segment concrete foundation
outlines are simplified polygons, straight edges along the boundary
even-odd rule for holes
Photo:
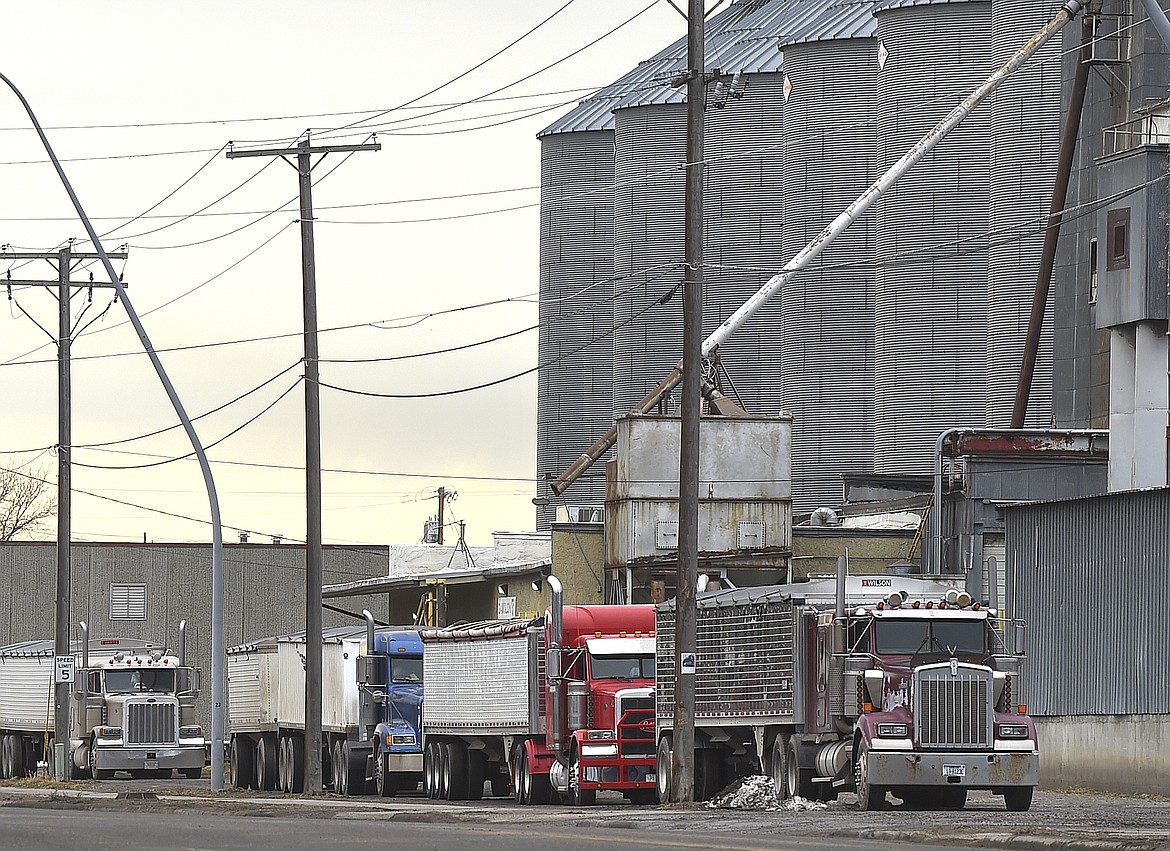
[[[1104,715],[1094,716],[1035,717],[1038,731],[1041,763],[1040,784],[1042,789],[1061,790],[1087,789],[1120,793],[1170,795],[1170,715]]]

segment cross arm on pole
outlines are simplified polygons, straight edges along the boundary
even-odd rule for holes
[[[296,146],[295,147],[243,150],[229,150],[225,153],[227,158],[235,158],[265,156],[284,156],[304,154],[322,154],[340,152],[367,151],[365,150],[378,151],[382,149],[380,143],[365,143],[352,145]]]
[[[48,260],[55,261],[59,259],[61,255],[59,251],[53,252],[0,252],[0,259],[7,259]],[[68,253],[72,260],[102,260],[102,255],[98,253],[72,252]],[[106,256],[113,260],[128,260],[128,252],[108,252]]]

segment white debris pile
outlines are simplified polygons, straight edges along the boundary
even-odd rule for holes
[[[718,809],[735,809],[765,811],[798,810],[818,810],[827,808],[827,804],[799,797],[795,797],[782,801],[778,798],[772,779],[761,775],[754,775],[737,780],[721,793],[706,803],[707,808]]]

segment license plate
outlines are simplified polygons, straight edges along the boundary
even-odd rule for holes
[[[656,782],[656,773],[648,773],[645,778],[646,782]]]
[[[944,764],[942,768],[942,773],[944,777],[965,777],[966,771],[966,766],[963,764]]]
[[[158,760],[154,759],[155,760],[145,760],[144,764],[144,768],[148,770],[158,769],[159,765]]]

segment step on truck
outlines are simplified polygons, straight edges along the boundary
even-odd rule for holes
[[[654,796],[654,611],[652,606],[564,606],[561,585],[554,575],[546,580],[553,595],[549,613],[534,619],[496,620],[420,631],[425,647],[424,666],[427,694],[423,710],[424,754],[424,788],[429,798],[452,800],[480,800],[488,786],[493,797],[512,795],[521,804],[552,803],[556,797],[575,805],[593,804],[599,790],[616,790],[635,802],[649,803]]]
[[[325,782],[340,795],[380,794],[386,796],[417,788],[422,776],[421,736],[418,723],[422,698],[422,646],[416,630],[374,630],[373,616],[366,612],[366,627],[346,626],[322,631],[322,765]],[[293,793],[304,790],[306,633],[301,633],[272,637],[231,648],[227,651],[227,717],[229,777],[232,787]]]
[[[736,777],[763,772],[772,776],[779,797],[832,801],[843,791],[856,792],[860,810],[885,807],[888,792],[916,809],[961,809],[970,789],[985,789],[1003,796],[1008,810],[1028,810],[1040,769],[1036,730],[1023,705],[1016,705],[1023,626],[981,606],[965,591],[937,581],[899,576],[844,576],[836,579],[721,591],[698,595],[694,774],[696,799],[708,799]],[[673,601],[657,605],[657,774],[659,799],[670,800],[674,705],[675,611]]]
[[[168,778],[176,770],[188,778],[200,777],[208,755],[202,726],[196,723],[194,703],[199,693],[200,670],[186,665],[183,651],[186,621],[179,623],[179,653],[140,639],[118,638],[90,639],[86,625],[81,623],[81,639],[70,644],[75,666],[69,711],[69,740],[66,750],[66,776],[70,779],[113,779],[119,771],[135,778]],[[52,774],[55,723],[53,715],[55,648],[53,639],[11,644],[0,649],[0,779],[34,776],[43,761]]]

